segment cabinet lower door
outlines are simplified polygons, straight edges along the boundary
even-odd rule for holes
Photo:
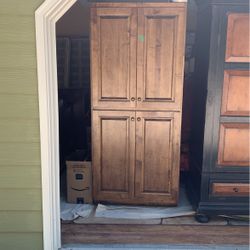
[[[176,205],[178,201],[179,181],[180,136],[181,114],[177,112],[136,112],[136,159],[135,182],[135,198],[138,202],[143,201],[144,204],[172,205]]]
[[[118,203],[125,203],[132,199],[134,190],[134,164],[135,160],[134,156],[135,152],[135,112],[125,111],[93,111],[92,114],[93,118],[92,133],[93,148],[92,149],[93,177],[93,193],[95,201],[104,201]]]

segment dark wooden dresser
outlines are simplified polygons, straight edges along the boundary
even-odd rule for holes
[[[197,209],[197,219],[205,222],[210,214],[249,214],[249,86],[249,4],[248,0],[211,0],[203,1],[197,1],[199,7],[198,28],[196,44],[196,70],[193,91],[193,119],[191,150],[191,168],[189,184],[189,193]]]

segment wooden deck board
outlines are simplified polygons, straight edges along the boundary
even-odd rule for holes
[[[62,224],[62,244],[83,243],[94,243],[98,244],[102,243],[143,244],[149,243],[156,244],[223,244],[232,244],[247,245],[249,242],[249,230],[247,226],[215,226],[197,225],[193,226],[185,225],[130,225],[86,225],[66,224]]]

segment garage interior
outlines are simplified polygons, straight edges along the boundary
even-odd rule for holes
[[[62,244],[115,243],[124,243],[181,244],[226,244],[248,244],[248,221],[246,217],[228,216],[217,216],[217,214],[202,218],[198,218],[199,222],[194,219],[196,210],[192,200],[193,193],[187,190],[188,183],[192,174],[191,158],[192,138],[192,123],[197,122],[192,118],[197,114],[194,110],[194,100],[197,95],[197,88],[195,71],[196,63],[196,58],[195,54],[199,48],[197,44],[198,16],[198,7],[195,0],[189,0],[187,6],[187,11],[184,70],[182,113],[179,166],[180,172],[180,189],[188,203],[188,210],[184,210],[184,214],[175,215],[174,207],[170,204],[172,209],[169,218],[159,217],[146,219],[101,217],[96,218],[95,215],[98,203],[108,211],[109,206],[120,204],[122,206],[121,202],[104,201],[100,198],[100,202],[94,202],[93,208],[85,206],[91,212],[85,217],[77,216],[70,220],[61,220],[62,234]],[[66,208],[67,202],[67,190],[68,186],[67,175],[68,162],[91,162],[93,143],[91,134],[93,118],[91,108],[91,91],[90,14],[90,3],[84,0],[76,2],[62,18],[56,23],[57,61],[59,118],[60,156],[60,184],[62,201]],[[79,198],[75,203],[89,203]],[[142,204],[138,203],[133,205],[153,205],[149,203]],[[202,219],[208,223],[204,225],[200,223]],[[131,205],[125,202],[124,206]],[[202,238],[196,236],[202,234]],[[112,132],[115,137],[115,131]],[[156,204],[163,206],[165,204]]]

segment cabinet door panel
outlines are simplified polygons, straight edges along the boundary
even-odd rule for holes
[[[180,110],[181,108],[182,97],[183,75],[184,42],[185,26],[185,11],[181,8],[160,8],[140,8],[138,11],[138,35],[137,64],[138,68],[137,73],[137,93],[138,101],[137,106],[142,109],[171,110]]]
[[[247,13],[229,13],[228,16],[227,36],[226,55],[226,62],[249,62],[250,57],[249,42],[249,14]]]
[[[135,199],[142,200],[147,203],[160,204],[176,204],[178,197],[179,175],[179,158],[180,136],[180,113],[158,112],[136,112],[136,171],[135,194]]]
[[[218,158],[218,164],[222,167],[226,166],[243,167],[249,166],[249,159],[250,161],[249,152],[249,143],[250,135],[249,124],[239,123],[222,123],[220,127],[219,147]]]
[[[222,103],[221,114],[231,116],[231,115],[236,116],[249,116],[249,86],[250,88],[249,79],[249,71],[243,70],[226,70],[224,74],[223,92]]]
[[[94,199],[97,201],[103,201],[120,202],[124,199],[132,198],[134,177],[133,175],[134,163],[135,141],[135,123],[130,120],[134,116],[134,112],[122,111],[123,112],[113,111],[93,111],[93,128],[92,132],[93,142],[93,181]]]
[[[129,8],[112,9],[105,8],[103,9],[92,9],[91,24],[91,59],[92,57],[91,67],[93,107],[96,108],[107,108],[114,109],[135,107],[135,101],[131,101],[131,98],[136,97],[136,34],[137,30],[136,26],[137,20],[137,13],[135,9]]]

